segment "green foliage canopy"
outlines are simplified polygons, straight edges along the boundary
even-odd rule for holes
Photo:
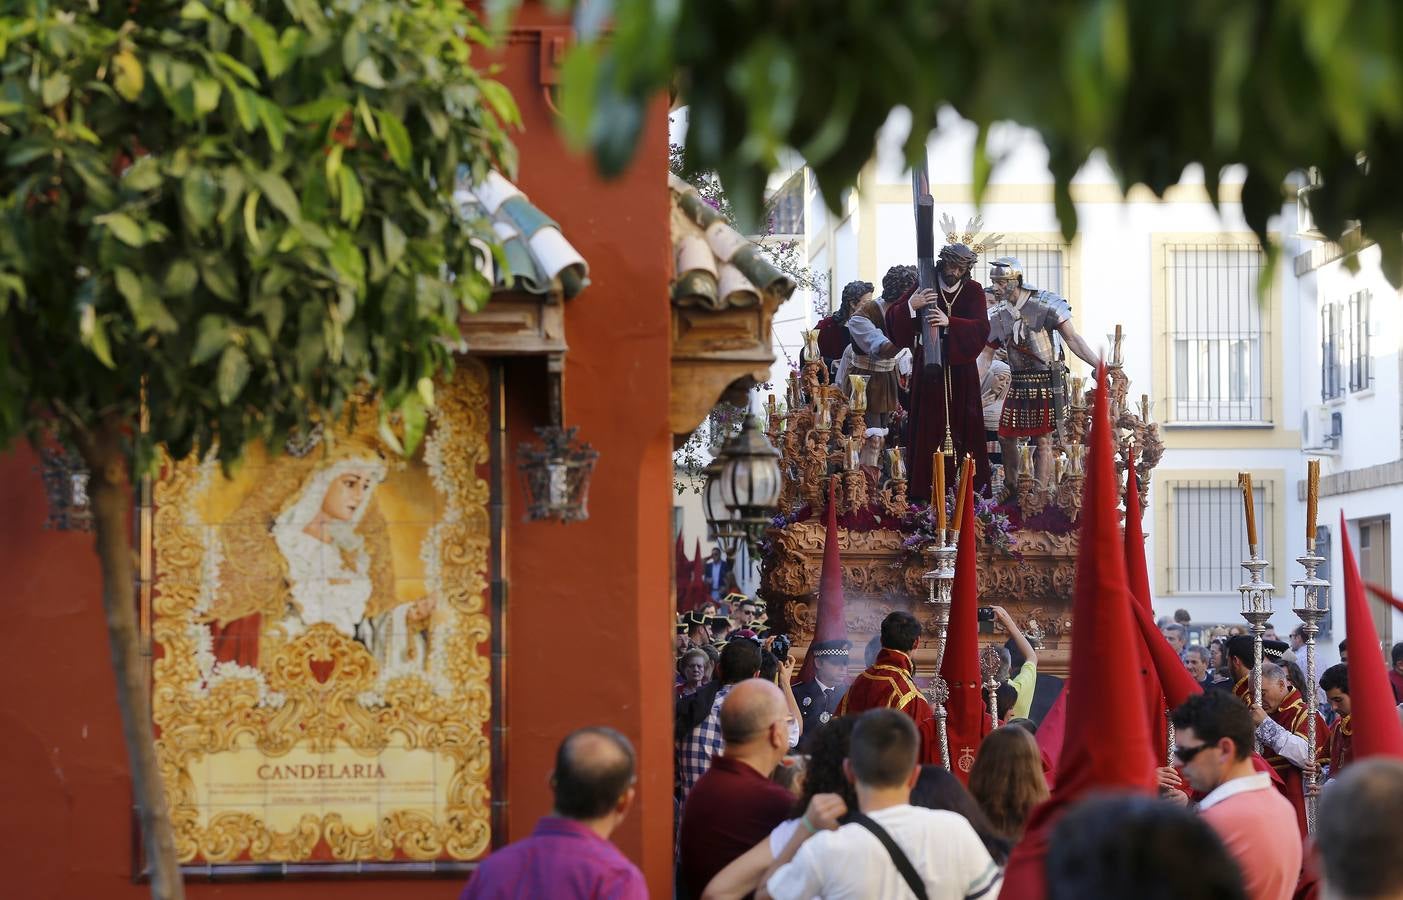
[[[451,364],[459,311],[482,307],[492,288],[477,266],[493,242],[489,226],[457,216],[452,195],[460,165],[479,177],[492,165],[512,173],[516,162],[504,129],[520,121],[507,90],[472,67],[472,47],[490,42],[460,0],[230,0],[47,2],[33,0],[0,6],[0,159],[0,445],[56,416],[71,431],[105,420],[135,424],[144,386],[150,431],[137,441],[138,462],[150,462],[152,446],[165,443],[177,457],[216,445],[227,463],[253,438],[279,446],[286,433],[339,413],[348,397],[367,389],[380,394],[407,443],[415,443],[425,427],[434,374]]]
[[[590,3],[591,23],[611,13],[616,27],[607,37],[590,33],[567,61],[564,108],[573,138],[591,146],[604,172],[618,172],[631,158],[649,101],[657,92],[676,88],[689,106],[688,168],[718,171],[742,220],[758,214],[765,181],[783,147],[796,148],[810,164],[831,206],[872,156],[875,134],[893,108],[907,106],[914,117],[906,156],[919,159],[939,107],[947,103],[981,128],[972,178],[978,195],[987,183],[992,163],[984,154],[984,136],[992,122],[1009,119],[1037,130],[1049,149],[1058,216],[1068,237],[1077,229],[1068,183],[1093,150],[1102,150],[1124,188],[1140,182],[1160,194],[1192,163],[1201,163],[1213,196],[1223,167],[1239,163],[1248,171],[1242,200],[1248,222],[1265,241],[1268,217],[1280,211],[1284,179],[1307,166],[1317,166],[1325,182],[1308,200],[1317,225],[1336,239],[1356,220],[1381,247],[1386,271],[1395,284],[1403,283],[1403,10],[1394,0],[1134,3],[1129,0],[1062,0],[1058,2],[907,0],[658,3],[650,0]]]

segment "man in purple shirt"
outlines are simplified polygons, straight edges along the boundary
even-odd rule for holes
[[[593,726],[573,732],[560,744],[551,781],[555,799],[553,814],[539,820],[531,835],[487,857],[474,873],[460,895],[460,900],[498,900],[545,897],[567,900],[646,900],[648,893],[642,873],[608,839],[628,813],[635,796],[635,753],[628,739],[613,729]]]

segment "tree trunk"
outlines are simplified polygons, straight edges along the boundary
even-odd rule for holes
[[[184,893],[168,807],[156,755],[150,693],[143,664],[138,630],[132,546],[127,533],[131,498],[127,475],[127,461],[118,424],[110,420],[77,435],[79,448],[90,472],[89,495],[94,515],[96,548],[101,564],[104,606],[117,687],[117,699],[130,765],[133,791],[141,825],[144,850],[148,861],[152,896],[161,900],[178,900]]]

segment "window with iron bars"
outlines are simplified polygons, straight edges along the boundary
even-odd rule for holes
[[[1165,563],[1167,592],[1175,594],[1227,594],[1235,592],[1247,575],[1239,563],[1248,558],[1241,491],[1233,480],[1170,480],[1164,484],[1169,502],[1170,545]],[[1262,557],[1271,561],[1273,550],[1274,491],[1272,482],[1254,483],[1255,509]]]
[[[1373,388],[1374,380],[1370,340],[1370,332],[1371,292],[1366,290],[1354,293],[1348,301],[1349,334],[1348,338],[1349,388],[1350,392],[1359,392]]]
[[[1006,256],[1017,257],[1023,266],[1024,282],[1039,289],[1052,291],[1072,303],[1079,299],[1066,296],[1070,279],[1070,267],[1065,246],[1059,243],[1019,243],[1009,242],[986,248],[980,255],[972,271],[972,278],[982,286],[989,287],[989,268],[993,260]]]
[[[1257,288],[1265,260],[1260,247],[1244,244],[1173,244],[1166,246],[1164,279],[1169,307],[1169,327],[1164,338],[1171,370],[1168,410],[1170,423],[1201,424],[1270,423],[1271,412],[1269,385],[1271,341],[1263,305],[1258,302]]]
[[[1343,326],[1343,311],[1339,303],[1331,303],[1323,304],[1320,311],[1321,351],[1321,401],[1328,401],[1342,397],[1345,393],[1342,362]]]

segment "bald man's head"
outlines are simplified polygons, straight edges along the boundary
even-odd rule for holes
[[[577,730],[566,737],[558,749],[552,784],[555,795],[555,809],[561,816],[578,820],[598,819],[613,811],[635,780],[635,755],[632,745],[624,735],[608,727],[591,727]]]
[[[775,684],[756,678],[737,683],[731,690],[724,701],[720,713],[720,727],[723,739],[727,745],[744,745],[756,740],[764,735],[771,725],[777,722],[783,723],[788,714],[783,694]]]

